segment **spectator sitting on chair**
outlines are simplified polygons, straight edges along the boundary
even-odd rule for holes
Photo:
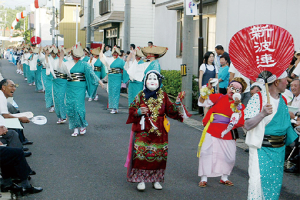
[[[16,89],[16,86],[12,80],[7,79],[3,79],[0,83],[0,114],[5,118],[18,118],[11,115],[12,114],[8,111],[8,107],[7,98],[9,97],[13,97],[13,95]],[[25,137],[23,133],[23,130],[19,129],[15,129],[16,131],[17,132],[18,132],[20,140],[21,141],[23,145],[30,144],[34,143],[30,141],[28,141]],[[26,117],[18,117],[19,121],[23,123],[28,123],[31,121]]]
[[[28,179],[29,175],[33,175],[37,174],[33,171],[32,171],[25,158],[24,153],[21,148],[6,147],[0,146],[0,160],[1,166],[0,164],[2,180],[1,189],[2,192],[6,192],[11,191],[12,193],[19,192],[23,195],[37,193],[42,191],[43,189],[40,187],[34,187],[29,183]],[[20,179],[20,186],[17,185],[12,182],[12,178],[15,178]]]

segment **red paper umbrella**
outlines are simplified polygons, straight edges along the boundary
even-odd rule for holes
[[[290,63],[293,57],[294,53],[294,41],[292,35],[286,30],[278,26],[270,24],[258,24],[243,29],[236,33],[232,38],[229,45],[229,50],[230,58],[235,68],[241,73],[245,76],[254,81],[258,78],[258,76],[261,72],[266,71],[270,72],[277,77],[278,77],[286,70]]]
[[[40,44],[41,42],[41,38],[36,36],[33,36],[30,40],[33,45]]]

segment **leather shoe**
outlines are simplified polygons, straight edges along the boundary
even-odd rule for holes
[[[42,187],[33,187],[32,184],[30,188],[23,188],[23,193],[24,195],[28,194],[32,194],[41,192],[43,189]]]
[[[31,141],[27,141],[29,140],[25,141],[21,144],[26,145],[30,145],[34,143]]]
[[[23,147],[23,151],[28,151],[29,149],[30,148]]]
[[[6,192],[11,191],[13,193],[21,192],[22,191],[22,187],[17,185],[18,184],[13,183],[12,185],[7,186],[1,185],[1,192]]]
[[[295,165],[291,167],[288,169],[283,170],[288,173],[298,173],[299,172],[299,168]]]
[[[36,175],[36,172],[32,170],[29,174],[30,175]]]
[[[27,157],[31,156],[33,154],[30,152],[24,152],[24,156]]]

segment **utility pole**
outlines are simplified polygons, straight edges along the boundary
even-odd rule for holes
[[[57,30],[56,32],[56,47],[58,47],[58,28],[57,24],[58,26],[58,16],[57,18],[58,11],[56,7],[55,16],[55,21],[56,19],[55,24],[55,29]],[[57,29],[56,28],[57,27]]]
[[[51,23],[52,31],[52,45],[55,44],[55,8],[54,4],[55,0],[51,1],[53,2],[52,11],[52,16],[53,14]]]
[[[131,0],[125,0],[125,10],[124,27],[124,43],[123,41],[124,47],[122,47],[122,50],[123,48],[126,53],[129,49],[130,43],[130,22],[131,14],[130,16],[131,12]]]
[[[182,57],[182,61],[186,66],[186,76],[182,76],[182,91],[185,91],[186,95],[183,102],[185,105],[187,110],[190,111],[192,110],[192,91],[193,71],[193,20],[193,16],[191,15],[186,15],[186,9],[188,9],[186,6],[186,1],[188,0],[184,0],[184,9],[183,30],[183,44]]]
[[[91,21],[92,5],[92,0],[88,0],[88,12],[83,14],[86,15],[87,15],[87,20],[86,35],[86,47],[89,47],[90,49],[91,45],[91,25],[90,27]]]

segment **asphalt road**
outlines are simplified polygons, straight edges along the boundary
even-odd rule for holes
[[[15,72],[17,68],[5,60],[0,60],[0,71],[5,78],[11,79],[20,85],[13,96],[21,111],[31,111],[36,115],[45,115],[49,122],[43,126],[35,125],[31,123],[25,125],[25,135],[35,143],[29,147],[33,155],[27,159],[30,165],[37,173],[32,179],[31,183],[35,186],[40,186],[44,188],[43,192],[27,196],[21,199],[55,200],[82,199],[96,200],[101,199],[206,199],[210,200],[229,199],[247,199],[248,176],[247,172],[248,162],[248,154],[241,149],[237,148],[236,164],[229,179],[236,185],[230,187],[219,184],[219,178],[209,178],[207,188],[198,188],[198,160],[196,156],[197,146],[201,135],[200,131],[185,124],[171,120],[171,130],[169,134],[169,151],[165,182],[161,191],[154,190],[151,184],[146,184],[146,190],[142,192],[137,191],[136,184],[127,182],[124,164],[126,158],[131,125],[125,125],[128,116],[127,99],[122,96],[120,100],[120,113],[113,115],[106,110],[107,100],[107,92],[98,87],[99,101],[86,102],[86,118],[89,124],[86,135],[75,137],[71,137],[72,130],[68,130],[68,124],[56,125],[57,119],[55,113],[49,113],[45,106],[44,94],[35,92],[35,87],[29,85],[24,81],[23,77]],[[300,200],[300,180],[298,175],[284,173],[284,178],[281,199]],[[201,120],[197,115],[193,118]]]

